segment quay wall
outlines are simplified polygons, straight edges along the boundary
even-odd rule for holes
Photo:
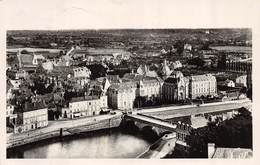
[[[90,123],[85,123],[87,124],[75,127],[67,128],[62,128],[62,131],[59,129],[52,131],[44,133],[37,134],[32,136],[30,136],[16,140],[7,140],[7,144],[6,148],[9,149],[21,146],[28,144],[53,138],[61,138],[66,136],[70,136],[81,133],[85,133],[95,131],[106,129],[115,128],[120,126],[122,120],[122,116],[118,116],[116,117],[102,120]]]

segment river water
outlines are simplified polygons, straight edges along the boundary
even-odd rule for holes
[[[11,152],[7,153],[9,158],[134,158],[145,151],[154,141],[147,140],[140,134],[127,134],[122,132],[118,130],[114,131],[108,131],[96,133],[82,137],[78,138],[71,138],[63,140],[59,140],[54,142],[44,142],[41,144],[34,144],[28,147],[22,147]]]

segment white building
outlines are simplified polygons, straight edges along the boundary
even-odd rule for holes
[[[63,117],[66,116],[69,118],[73,118],[83,116],[90,116],[99,115],[101,110],[104,108],[107,108],[107,96],[99,96],[101,97],[95,96],[86,96],[84,97],[72,98],[71,102],[69,103],[69,107],[67,108],[62,109],[62,113]]]
[[[167,62],[168,61],[164,60],[161,70],[162,74],[164,77],[165,78],[166,78],[171,75],[172,71],[173,72],[169,67],[167,64]]]
[[[41,54],[33,54],[33,62],[32,60],[33,65],[38,65],[39,63],[40,62],[44,60],[45,60],[45,56],[44,58]]]
[[[13,124],[14,125],[16,123],[17,115],[18,114],[14,114],[14,106],[10,104],[7,103],[6,112],[6,122],[9,124]]]
[[[184,50],[186,50],[191,51],[192,49],[192,45],[188,44],[185,44],[184,46]]]
[[[177,61],[173,62],[173,68],[176,69],[181,68],[182,67],[182,63],[180,61]]]
[[[231,80],[227,79],[228,80],[224,80],[226,81],[224,82],[226,86],[231,87],[235,87],[235,83]]]
[[[247,75],[243,75],[238,77],[237,77],[235,81],[236,84],[238,85],[242,85],[243,87],[247,87]]]
[[[24,71],[26,70],[21,69],[17,71],[16,75],[16,79],[24,78],[24,79],[29,75],[28,72]]]
[[[206,96],[210,95],[212,96],[217,94],[217,86],[216,77],[210,74],[205,74],[203,75],[190,76],[189,78],[190,82],[189,83],[189,94],[191,99],[196,99],[198,97],[202,96]]]
[[[161,90],[163,82],[163,81],[161,78],[157,77],[149,77],[144,75],[140,75],[132,73],[128,74],[125,74],[123,78],[122,77],[122,81],[126,82],[126,81],[135,83],[136,85],[136,96],[148,97],[146,98],[149,100],[153,98],[160,98],[161,96]]]
[[[53,62],[49,61],[42,63],[42,67],[46,70],[48,71],[52,71],[54,67],[54,66]]]
[[[108,92],[108,104],[111,108],[116,109],[125,110],[129,110],[133,109],[133,106],[136,95],[136,84],[132,82],[125,82],[123,83],[113,84],[109,87]]]
[[[14,90],[15,89],[16,90],[20,88],[21,82],[21,80],[20,79],[16,79],[14,80],[10,80],[10,81],[12,85]]]
[[[34,104],[30,104],[26,103],[24,108],[22,109],[20,109],[15,112],[17,115],[17,121],[14,130],[15,133],[19,133],[28,131],[33,130],[39,128],[46,127],[48,124],[48,110],[41,104],[36,103]]]
[[[91,72],[87,67],[78,67],[73,69],[74,75],[74,77],[78,78],[79,77],[83,77],[90,78]]]

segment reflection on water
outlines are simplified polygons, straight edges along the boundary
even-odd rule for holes
[[[56,142],[42,145],[34,145],[28,148],[19,149],[19,153],[13,153],[8,157],[15,158],[19,157],[30,158],[134,158],[147,149],[151,143],[146,140],[140,135],[132,135],[123,133],[119,131],[113,131],[112,133],[106,132],[96,134],[82,138],[76,139],[68,139],[61,141]]]

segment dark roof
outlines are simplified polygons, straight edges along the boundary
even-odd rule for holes
[[[48,107],[41,102],[37,102],[33,103],[26,102],[21,108],[16,107],[14,111],[14,113],[25,112],[26,112],[42,109],[46,108]]]
[[[71,99],[71,102],[78,102],[82,101],[95,100],[99,99],[99,96],[85,96],[83,97],[75,97]]]
[[[173,84],[177,83],[179,78],[168,77],[165,81],[167,83],[175,83]]]

